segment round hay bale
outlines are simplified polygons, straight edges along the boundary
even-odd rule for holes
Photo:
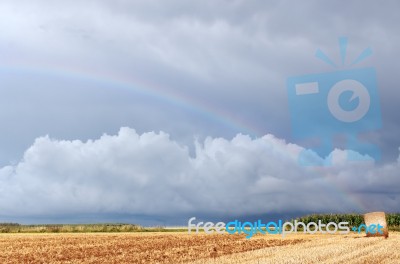
[[[378,224],[384,228],[380,229],[383,231],[383,234],[376,232],[375,234],[368,232],[367,233],[367,237],[385,236],[383,237],[387,238],[388,236],[388,228],[385,213],[383,212],[372,212],[364,215],[364,221],[366,226],[374,225],[378,225]]]

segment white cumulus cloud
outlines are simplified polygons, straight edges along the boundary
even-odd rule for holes
[[[348,162],[343,159],[345,152],[341,150],[334,150],[332,154],[338,160],[333,166],[320,168],[303,167],[298,164],[297,154],[304,149],[297,145],[290,144],[271,135],[255,139],[240,134],[229,140],[222,138],[208,138],[203,142],[196,142],[195,152],[191,154],[188,147],[171,140],[168,134],[150,132],[139,135],[135,130],[122,127],[117,135],[104,135],[98,139],[84,142],[77,140],[70,141],[53,139],[48,136],[37,138],[32,146],[27,149],[20,163],[0,168],[0,206],[2,215],[27,216],[97,214],[105,213],[112,214],[163,215],[168,216],[184,214],[238,215],[270,213],[305,212],[350,212],[368,210],[394,211],[398,209],[400,189],[399,161],[380,165],[370,162]]]

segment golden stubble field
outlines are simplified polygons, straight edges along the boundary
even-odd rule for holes
[[[389,239],[379,238],[367,238],[362,235],[355,234],[343,235],[316,235],[294,234],[283,238],[279,235],[258,235],[248,240],[243,236],[235,235],[218,235],[175,233],[93,233],[67,234],[63,233],[51,234],[0,234],[0,263],[400,263],[400,233],[390,233]]]

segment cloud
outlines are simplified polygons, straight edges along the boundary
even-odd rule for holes
[[[75,138],[84,139],[96,136],[105,131],[114,132],[121,126],[133,126],[141,131],[162,130],[182,138],[190,138],[195,134],[228,137],[245,130],[217,124],[185,109],[180,109],[186,116],[178,118],[174,107],[165,108],[154,98],[147,98],[151,103],[139,103],[131,97],[140,97],[139,93],[119,97],[105,96],[113,107],[106,107],[104,101],[95,99],[102,96],[101,87],[106,86],[104,79],[123,80],[136,87],[152,90],[156,93],[178,95],[190,104],[197,104],[218,113],[225,113],[240,120],[248,121],[258,136],[269,133],[288,139],[290,126],[285,80],[290,76],[334,70],[314,57],[315,49],[321,48],[335,61],[340,60],[337,44],[338,36],[349,36],[349,61],[370,45],[375,54],[361,66],[369,65],[377,68],[384,121],[386,129],[377,133],[376,141],[383,150],[384,160],[394,160],[397,154],[399,124],[396,113],[398,99],[396,74],[399,40],[397,17],[398,1],[389,1],[384,5],[372,1],[354,2],[343,4],[309,1],[305,3],[273,1],[202,1],[198,3],[183,1],[54,1],[34,0],[4,1],[0,2],[0,23],[4,24],[0,38],[0,60],[0,66],[17,68],[13,74],[1,71],[2,84],[0,88],[3,95],[0,99],[0,112],[14,115],[0,115],[0,123],[9,130],[0,140],[0,165],[16,158],[35,137],[48,133],[63,138]],[[80,93],[68,101],[67,110],[53,118],[46,116],[32,121],[32,116],[44,116],[43,112],[59,113],[58,99],[73,91]],[[30,76],[20,68],[39,69]],[[151,111],[152,118],[144,119],[139,113]],[[29,125],[29,129],[16,125],[15,119]],[[22,104],[7,103],[16,97],[21,98]],[[93,83],[80,79],[83,76],[96,79]],[[130,99],[130,106],[120,107],[126,98]],[[102,120],[88,126],[87,119]],[[109,90],[121,89],[112,83]],[[71,134],[55,131],[54,126]],[[73,124],[56,120],[75,120]],[[27,114],[22,110],[33,104]],[[96,105],[88,109],[88,102]],[[87,86],[95,87],[89,93]],[[76,96],[85,100],[75,100]],[[42,103],[43,98],[50,99]]]
[[[399,51],[398,17],[399,1],[387,1],[385,5],[372,1],[354,2],[343,4],[310,1],[303,3],[276,1],[203,1],[194,3],[186,1],[133,1],[117,0],[85,1],[5,0],[0,2],[0,24],[4,25],[0,35],[0,91],[0,122],[3,126],[0,147],[0,215],[33,216],[96,214],[181,215],[207,214],[226,215],[291,212],[397,210],[399,202],[398,157],[399,137],[397,75]],[[335,61],[341,60],[336,41],[341,35],[349,38],[349,61],[370,45],[374,54],[359,67],[371,66],[377,69],[384,129],[366,137],[382,150],[383,164],[346,162],[346,151],[335,149],[332,154],[337,162],[331,167],[314,169],[298,166],[297,155],[305,142],[288,143],[281,139],[291,142],[286,80],[289,76],[334,71],[313,57],[316,49],[321,49]],[[255,139],[239,134],[248,130],[259,136],[269,133],[274,134]],[[125,128],[113,135],[122,126],[135,127],[138,132]],[[56,138],[37,137],[47,133]],[[142,131],[161,131],[169,133],[147,133]],[[200,139],[192,144],[193,135]],[[105,132],[109,134],[91,141]],[[226,120],[232,120],[233,124],[225,125]]]
[[[376,210],[397,211],[400,198],[399,161],[379,166],[373,163],[358,163],[345,161],[345,151],[335,149],[332,154],[336,161],[332,167],[320,168],[308,168],[297,165],[297,155],[303,148],[269,135],[255,139],[240,134],[229,140],[221,138],[208,138],[202,142],[196,142],[196,152],[190,155],[188,148],[170,139],[169,134],[151,132],[139,134],[134,130],[124,127],[115,135],[103,135],[99,139],[83,142],[79,140],[70,141],[53,139],[48,136],[37,138],[20,162],[0,169],[0,202],[1,214],[26,217],[91,214],[125,214],[168,217],[192,214],[223,215],[227,216],[272,213],[305,212],[355,212]]]

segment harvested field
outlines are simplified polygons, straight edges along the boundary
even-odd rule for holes
[[[214,235],[177,233],[102,233],[68,234],[59,233],[53,234],[0,234],[0,263],[194,263],[339,263],[400,263],[400,233],[391,233],[388,239],[380,238],[367,238],[362,235],[314,235],[292,234],[283,239],[278,235],[258,235],[248,240],[238,235]]]

